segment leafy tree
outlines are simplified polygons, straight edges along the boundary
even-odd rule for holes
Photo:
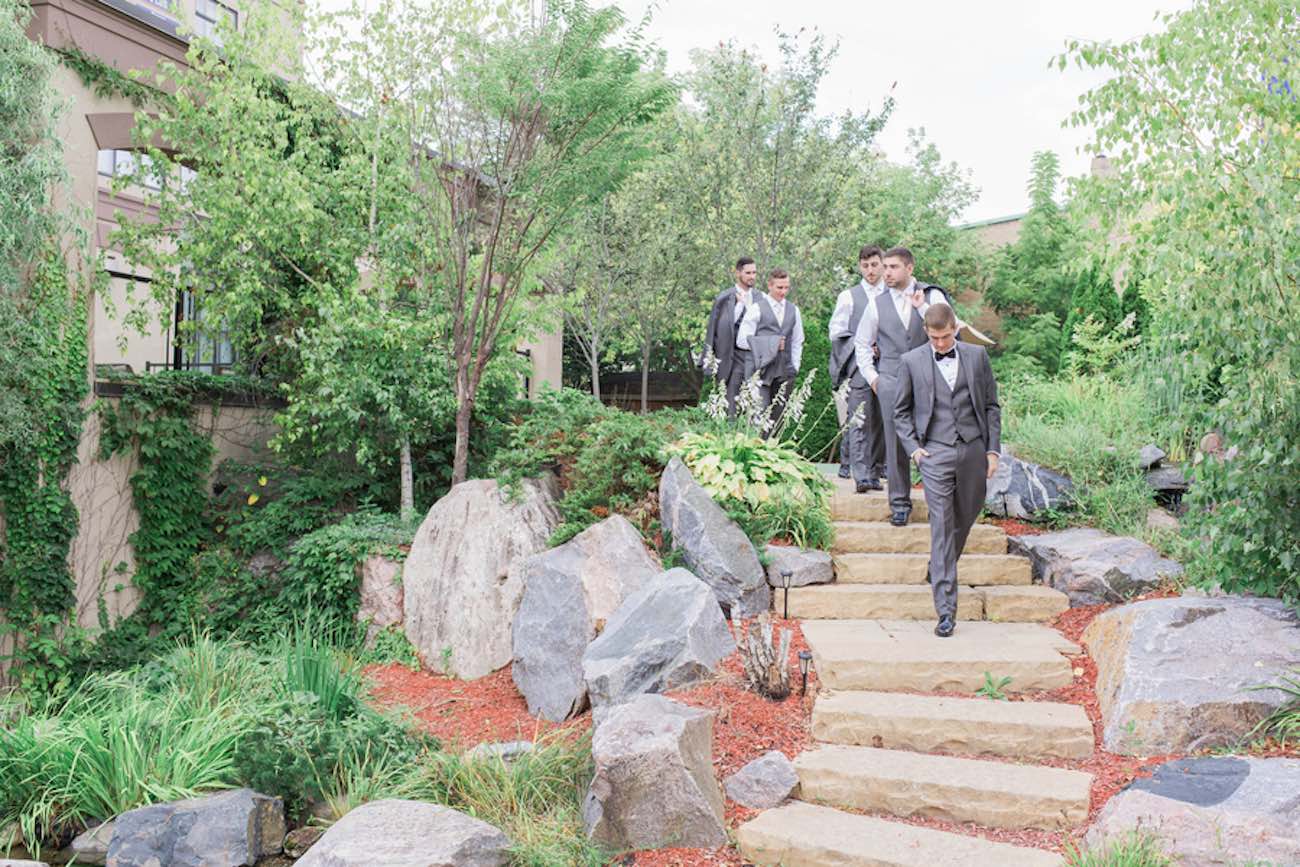
[[[1295,81],[1300,21],[1290,0],[1200,0],[1188,11],[1163,17],[1162,31],[1117,45],[1074,42],[1058,61],[1106,71],[1108,82],[1086,94],[1071,123],[1096,129],[1095,151],[1111,155],[1114,174],[1082,183],[1076,200],[1097,226],[1087,265],[1101,263],[1144,275],[1140,285],[1152,309],[1146,364],[1153,408],[1180,432],[1202,421],[1220,432],[1234,456],[1208,456],[1197,468],[1187,526],[1192,571],[1229,589],[1267,593],[1300,602],[1300,500],[1300,388],[1300,346],[1295,339],[1300,323],[1300,120]]]

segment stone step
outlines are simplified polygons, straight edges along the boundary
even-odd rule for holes
[[[984,618],[990,621],[1013,622],[1047,622],[1070,608],[1069,596],[1059,591],[1042,585],[1024,586],[992,586],[976,588],[975,592],[981,595]]]
[[[886,522],[835,521],[835,538],[832,548],[832,554],[859,553],[895,553],[928,554],[930,549],[930,528],[928,524],[910,523],[902,527],[895,527]],[[965,554],[1007,554],[1007,537],[1002,529],[994,525],[977,523],[973,526],[967,542]]]
[[[887,522],[892,515],[887,494],[880,492],[856,493],[851,485],[847,487],[838,484],[831,498],[831,512],[833,520],[854,521]],[[911,516],[912,522],[923,523],[928,520],[928,510],[923,497],[918,490],[913,497],[913,510]]]
[[[795,761],[802,799],[835,806],[887,813],[902,817],[921,816],[1000,828],[1058,830],[1072,828],[1087,821],[1092,775],[1083,772],[1035,765],[1024,765],[858,746],[829,745],[801,753]]]
[[[764,867],[846,867],[853,864],[862,867],[1063,867],[1065,861],[1059,854],[1039,849],[1025,848],[842,811],[797,801],[763,812],[737,829],[738,846],[746,861]]]
[[[817,698],[812,715],[812,737],[826,743],[973,755],[996,755],[1014,758],[1087,758],[1094,753],[1093,727],[1082,706],[1054,702],[1011,701],[880,692],[844,691],[824,693]]]
[[[1054,630],[1038,624],[971,621],[959,623],[950,638],[934,637],[932,621],[830,620],[806,620],[801,623],[822,687],[833,690],[886,690],[975,692],[985,681],[985,671],[996,679],[1009,676],[1013,679],[1003,690],[1014,693],[1058,688],[1072,683],[1072,664],[1064,654],[1077,654],[1081,650]]]
[[[929,557],[927,553],[906,554],[888,553],[851,553],[839,554],[834,557],[836,584],[924,584]],[[1029,585],[1033,582],[1030,559],[1018,555],[965,553],[958,561],[958,575],[961,584],[971,586],[1006,585]]]
[[[936,620],[936,614],[930,585],[909,585],[827,584],[792,588],[789,592],[789,612],[791,617],[803,619],[853,619]],[[983,598],[978,591],[965,587],[958,589],[958,620],[984,620]]]

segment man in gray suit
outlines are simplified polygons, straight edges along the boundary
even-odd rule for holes
[[[735,286],[723,291],[714,301],[706,329],[705,355],[700,364],[707,365],[710,354],[718,366],[712,373],[726,390],[729,420],[734,420],[737,409],[736,405],[737,397],[744,382],[753,372],[750,349],[738,343],[740,325],[748,309],[756,303],[754,287],[757,279],[757,270],[753,258],[741,257],[735,265]]]
[[[902,449],[893,424],[893,407],[898,389],[897,373],[903,354],[927,342],[922,318],[931,305],[947,305],[947,300],[941,288],[920,286],[913,277],[914,257],[906,247],[895,247],[885,252],[883,259],[886,290],[876,295],[867,306],[856,329],[854,339],[854,355],[860,371],[878,400],[882,413],[887,488],[891,509],[891,525],[906,526],[911,514],[911,477],[906,450]]]
[[[758,293],[754,304],[748,308],[738,332],[737,345],[750,350],[752,369],[759,374],[758,395],[761,409],[772,408],[769,418],[774,431],[794,388],[794,381],[800,368],[805,337],[800,310],[788,297],[791,283],[788,272],[780,268],[771,270],[767,283],[767,294]]]
[[[953,633],[957,607],[957,564],[972,526],[983,506],[987,481],[997,469],[1000,446],[1000,412],[996,383],[986,351],[980,346],[956,342],[957,320],[953,309],[945,304],[934,304],[923,315],[928,343],[904,354],[899,365],[897,396],[893,409],[894,427],[904,448],[920,469],[931,529],[929,574],[938,620],[934,634],[946,638]]]
[[[883,489],[879,479],[885,475],[885,443],[880,403],[857,362],[854,340],[860,323],[877,295],[887,291],[884,283],[883,250],[874,244],[861,247],[859,257],[860,283],[840,292],[829,323],[831,385],[835,392],[840,424],[844,430],[841,440],[841,478],[853,478],[858,493]],[[846,379],[849,384],[842,403],[839,397]],[[873,357],[879,360],[879,348],[873,345]],[[846,423],[856,417],[856,424]]]

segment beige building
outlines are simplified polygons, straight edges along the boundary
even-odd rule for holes
[[[964,224],[956,227],[959,230],[971,233],[982,250],[991,251],[1014,243],[1018,240],[1025,213],[1011,215]]]
[[[110,241],[120,215],[148,215],[147,190],[113,191],[112,181],[137,160],[132,136],[136,107],[125,97],[100,95],[66,62],[57,66],[53,82],[66,102],[59,129],[67,163],[71,212],[84,215],[95,266],[107,269],[107,289],[92,300],[89,328],[90,370],[96,398],[111,402],[122,386],[103,379],[110,369],[141,374],[164,369],[200,369],[219,374],[234,367],[232,348],[217,329],[202,336],[179,337],[181,323],[202,319],[191,298],[176,298],[172,309],[156,311],[155,325],[141,333],[126,327],[120,317],[132,296],[144,292],[151,275],[114,252]],[[243,0],[34,0],[29,37],[57,52],[91,58],[120,72],[156,70],[161,60],[184,64],[190,33],[215,36],[221,24],[237,27],[244,25]],[[69,556],[77,584],[78,618],[83,626],[94,627],[100,597],[114,619],[133,611],[138,597],[129,579],[134,569],[129,537],[139,524],[128,483],[137,463],[129,457],[99,460],[99,422],[93,412],[87,420],[69,485],[81,522]],[[198,423],[209,432],[217,448],[216,462],[228,457],[247,461],[262,451],[273,432],[274,406],[234,398],[200,408]],[[560,383],[561,337],[557,331],[520,348],[534,363],[526,384],[531,397],[543,383]]]

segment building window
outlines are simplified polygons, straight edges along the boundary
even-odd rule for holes
[[[154,170],[152,161],[147,154],[138,154],[130,150],[118,149],[98,150],[97,170],[99,175],[108,178],[114,178],[136,174],[139,166],[145,168],[139,177],[145,187],[154,190],[161,189],[162,178],[161,173]]]
[[[177,308],[177,328],[178,342],[175,358],[175,366],[180,369],[207,371],[216,374],[228,373],[233,370],[236,360],[228,329],[206,322],[202,306],[192,292],[185,291]],[[181,323],[194,323],[182,332]]]
[[[218,32],[220,24],[225,21],[232,30],[236,29],[238,24],[238,14],[236,10],[215,0],[196,0],[196,30],[199,35],[218,41],[219,37]]]

